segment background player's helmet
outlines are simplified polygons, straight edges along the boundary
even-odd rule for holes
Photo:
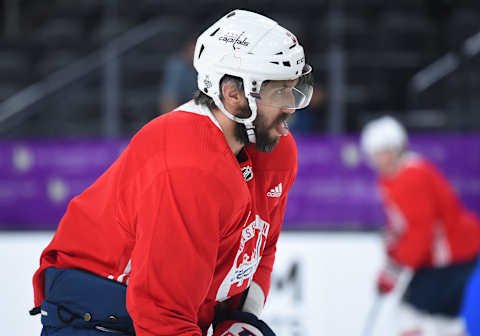
[[[279,107],[293,109],[297,109],[305,107],[309,104],[313,91],[311,74],[312,68],[305,63],[305,57],[303,48],[294,35],[271,19],[256,13],[243,10],[234,10],[220,19],[199,36],[196,44],[193,64],[198,73],[198,89],[213,99],[217,107],[229,118],[246,126],[250,142],[255,142],[255,136],[253,122],[257,115],[257,106],[256,101],[262,98],[262,83],[268,80],[290,80],[299,79],[293,91],[293,98],[278,100]],[[240,118],[233,115],[225,109],[220,99],[220,81],[225,74],[240,77],[243,81],[243,88],[252,113],[248,118]]]
[[[373,120],[366,124],[362,131],[361,138],[361,146],[363,151],[371,158],[377,152],[385,150],[401,151],[407,146],[407,134],[403,126],[395,119],[389,116],[385,116],[378,119]]]

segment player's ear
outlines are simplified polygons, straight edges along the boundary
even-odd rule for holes
[[[225,107],[230,106],[238,107],[244,105],[245,96],[244,95],[243,90],[242,90],[232,81],[228,81],[222,84],[222,92],[223,102],[225,106]]]

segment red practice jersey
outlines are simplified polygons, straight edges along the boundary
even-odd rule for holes
[[[244,160],[240,163],[232,152],[220,127],[208,108],[196,105],[191,100],[174,111],[152,120],[136,134],[119,158],[88,188],[70,202],[52,241],[42,253],[39,268],[34,276],[35,305],[39,305],[44,298],[43,270],[48,267],[83,269],[127,285],[127,308],[133,320],[137,336],[148,335],[202,335],[213,320],[213,309],[216,304],[245,290],[253,280],[268,294],[277,241],[283,220],[288,191],[294,182],[297,170],[297,151],[293,138],[289,135],[281,138],[276,148],[270,153],[258,152],[254,146],[245,147],[242,154]]]
[[[446,266],[452,263],[470,260],[478,254],[480,247],[480,223],[476,217],[465,209],[450,185],[440,172],[430,163],[416,154],[408,153],[402,160],[401,167],[398,173],[392,177],[380,179],[380,184],[387,216],[386,235],[386,246],[388,255],[398,263],[417,269],[421,267],[431,266],[435,267]]]

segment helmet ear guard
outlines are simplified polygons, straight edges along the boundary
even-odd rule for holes
[[[198,37],[195,49],[194,66],[198,73],[198,89],[212,98],[216,105],[229,119],[245,125],[250,142],[256,142],[253,121],[257,118],[258,101],[262,99],[260,92],[262,85],[265,81],[296,80],[304,85],[302,93],[303,97],[301,106],[292,105],[291,109],[307,107],[313,91],[313,85],[308,86],[301,78],[306,75],[311,77],[311,67],[305,64],[305,58],[303,49],[299,44],[295,36],[272,20],[259,14],[243,10],[234,10],[219,20]],[[242,79],[244,92],[252,114],[246,118],[240,118],[227,111],[221,100],[220,84],[224,75],[236,76]]]
[[[250,116],[246,118],[240,118],[230,113],[224,106],[220,98],[221,96],[221,81],[224,75],[220,76],[217,73],[216,76],[211,76],[207,74],[198,73],[198,82],[200,90],[212,98],[218,108],[230,119],[239,123],[243,123],[245,125],[248,138],[251,143],[255,143],[256,140],[253,123],[257,115],[257,106],[254,97],[251,97],[248,92],[253,92],[257,90],[255,85],[256,81],[255,80],[243,82],[244,91],[251,111],[252,112]],[[204,86],[200,86],[201,82]]]

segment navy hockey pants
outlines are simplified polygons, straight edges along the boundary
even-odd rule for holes
[[[403,300],[421,311],[431,314],[440,314],[446,316],[455,317],[460,315],[466,287],[469,280],[476,266],[477,258],[473,260],[438,268],[422,268],[415,272],[409,284],[403,297]]]
[[[130,335],[134,335],[133,323],[126,310],[126,286],[114,281],[106,279],[84,271],[73,269],[59,269],[51,267],[45,270],[45,300],[41,304],[41,319],[43,326],[41,336],[84,336]]]

